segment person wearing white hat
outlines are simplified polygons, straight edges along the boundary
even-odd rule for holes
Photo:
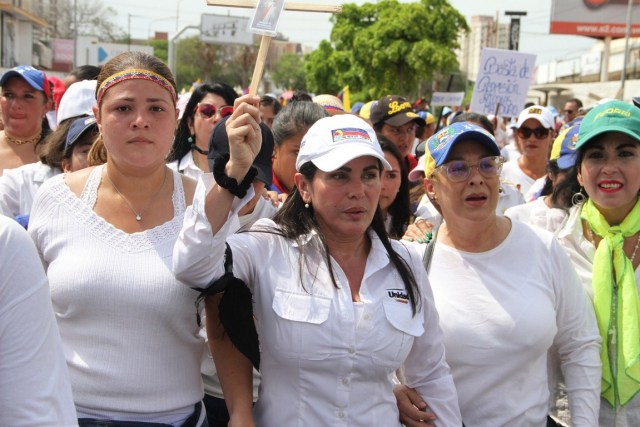
[[[536,180],[546,175],[548,160],[552,142],[555,138],[554,127],[554,119],[550,110],[540,105],[533,105],[523,110],[520,114],[517,121],[517,134],[522,154],[519,158],[505,162],[502,173],[502,180],[512,184],[518,188],[523,195],[526,201],[531,201],[529,190]]]
[[[274,219],[260,219],[248,232],[229,235],[239,210],[253,195],[250,187],[251,165],[260,148],[258,97],[244,96],[227,123],[230,157],[215,165],[213,177],[205,175],[198,185],[192,208],[188,208],[180,238],[174,249],[174,275],[189,287],[203,288],[224,274],[225,240],[231,249],[234,275],[248,284],[253,294],[256,327],[260,340],[260,367],[262,375],[260,394],[252,414],[250,364],[234,350],[208,328],[210,343],[233,423],[251,425],[294,425],[400,426],[391,377],[401,365],[407,380],[430,405],[440,426],[461,426],[456,393],[444,356],[437,315],[420,257],[406,242],[388,240],[378,202],[382,169],[390,169],[372,128],[361,118],[348,114],[322,118],[313,125],[302,140],[296,164],[295,187]]]

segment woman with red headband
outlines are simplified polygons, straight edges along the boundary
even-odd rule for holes
[[[195,183],[166,167],[165,160],[171,148],[177,121],[175,82],[168,67],[155,57],[139,52],[124,52],[104,65],[97,82],[95,116],[101,136],[93,146],[91,158],[104,158],[105,164],[52,178],[43,185],[34,202],[29,230],[40,253],[50,284],[51,295],[67,360],[79,425],[85,427],[101,425],[143,425],[206,426],[201,400],[203,396],[200,367],[204,346],[195,318],[194,305],[197,293],[177,282],[171,271],[172,249],[180,231],[186,206],[191,203]]]

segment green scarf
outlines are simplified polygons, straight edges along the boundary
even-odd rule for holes
[[[614,407],[627,404],[640,390],[640,305],[634,269],[630,260],[623,251],[625,237],[632,236],[640,230],[640,200],[619,226],[610,226],[589,198],[582,208],[581,217],[602,240],[596,250],[593,264],[592,283],[594,294],[594,305],[599,329],[602,340],[601,358],[602,364],[602,382],[601,395]],[[609,346],[615,346],[616,361],[613,365],[609,357]]]

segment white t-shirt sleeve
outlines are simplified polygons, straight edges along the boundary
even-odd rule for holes
[[[555,264],[553,282],[556,299],[556,316],[558,328],[554,343],[559,355],[561,367],[564,377],[574,427],[598,425],[598,416],[600,401],[601,368],[600,357],[600,338],[593,307],[568,257],[558,242],[554,239],[551,243],[550,250],[552,254],[550,258]]]
[[[185,212],[183,227],[174,248],[173,257],[173,272],[177,279],[189,286],[195,288],[205,288],[212,280],[221,276],[224,272],[223,263],[225,248],[225,241],[228,235],[239,229],[238,212],[255,195],[253,188],[251,186],[243,199],[235,199],[227,220],[221,229],[214,236],[205,211],[205,199],[207,194],[216,185],[212,173],[202,174],[197,185],[192,205],[187,208]]]
[[[33,243],[24,229],[12,219],[0,216],[0,304],[0,425],[13,426],[65,426],[78,425],[66,363],[62,348],[58,329],[52,308],[47,279]]]
[[[444,337],[439,325],[439,317],[434,302],[432,290],[422,263],[424,249],[420,250],[413,245],[407,245],[411,254],[411,265],[422,294],[422,314],[424,318],[424,332],[421,337],[416,337],[412,348],[404,364],[404,372],[406,379],[406,384],[410,387],[415,388],[438,418],[436,422],[438,426],[458,426],[462,425],[461,417],[456,390],[446,359],[444,343]]]

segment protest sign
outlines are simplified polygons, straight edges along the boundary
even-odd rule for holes
[[[501,49],[484,48],[482,52],[471,104],[471,111],[487,115],[492,114],[514,117],[518,115],[526,102],[527,94],[533,75],[536,55]]]
[[[464,92],[434,92],[431,99],[431,106],[461,106],[464,96]]]

